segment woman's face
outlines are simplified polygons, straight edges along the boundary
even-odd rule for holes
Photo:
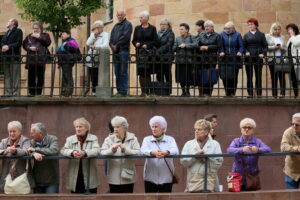
[[[229,28],[224,28],[224,31],[227,33],[225,34],[229,34],[233,33],[234,29],[235,28],[231,27]]]
[[[252,124],[248,123],[244,124],[243,125],[241,128],[241,131],[242,135],[248,137],[254,134],[254,128]]]
[[[61,34],[62,39],[65,40],[71,36],[67,33],[65,32],[64,32]]]
[[[160,29],[163,31],[168,29],[169,27],[168,23],[166,22],[161,22],[160,25]]]
[[[273,35],[276,36],[280,36],[281,32],[281,27],[276,27],[276,25],[273,29]]]
[[[206,139],[209,133],[209,131],[204,129],[202,126],[196,126],[194,127],[195,137],[196,139],[202,142],[203,141]]]
[[[10,140],[14,141],[18,139],[19,139],[20,135],[21,137],[21,131],[17,128],[19,127],[13,126],[8,126],[8,131]]]
[[[213,32],[213,26],[207,25],[205,27],[205,32],[208,33],[208,34]]]
[[[33,28],[33,33],[41,33],[41,30],[39,26],[38,25],[34,25]]]
[[[123,126],[118,124],[118,125],[113,126],[114,128],[114,132],[117,136],[119,138],[123,138],[125,134],[127,129]]]
[[[186,36],[188,34],[188,30],[183,26],[180,26],[179,31],[181,36]]]
[[[157,138],[161,136],[164,132],[164,129],[160,127],[162,126],[157,122],[156,122],[152,124],[151,127],[152,132],[153,136]]]
[[[295,35],[295,30],[294,32],[293,28],[289,27],[287,31],[290,36]]]
[[[254,23],[250,22],[248,23],[247,24],[250,32],[251,31],[256,31],[257,29],[257,27]]]
[[[141,24],[147,24],[149,19],[145,16],[144,15],[140,15],[139,18]]]
[[[76,131],[76,135],[81,136],[85,136],[87,134],[88,130],[84,124],[80,123],[74,123],[74,126]]]

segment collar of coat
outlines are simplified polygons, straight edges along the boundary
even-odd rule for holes
[[[92,134],[91,133],[87,133],[87,137],[84,143],[88,141],[94,141],[93,137],[92,139]],[[75,134],[75,138],[73,142],[74,143],[78,143],[79,141],[76,136]]]

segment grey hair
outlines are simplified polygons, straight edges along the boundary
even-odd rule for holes
[[[292,117],[293,119],[298,118],[300,118],[300,113],[295,113]]]
[[[44,136],[47,135],[47,131],[45,125],[43,123],[37,122],[39,123],[34,123],[30,126],[35,129],[35,131],[40,133]]]
[[[20,121],[12,121],[8,123],[8,127],[15,127],[19,129],[21,132],[22,130],[22,125]]]
[[[204,27],[207,26],[212,26],[214,28],[215,25],[213,21],[211,20],[207,20],[206,22],[205,20]]]
[[[129,125],[125,117],[119,116],[115,116],[111,121],[111,123],[113,126],[120,125],[126,128],[130,127],[129,126]]]
[[[166,119],[162,116],[153,116],[149,121],[150,128],[154,123],[156,123],[160,124],[161,128],[164,129],[164,133],[166,133],[167,129],[167,123]]]
[[[142,15],[148,19],[150,18],[150,14],[149,11],[144,11],[140,12],[140,15]]]
[[[253,119],[249,118],[245,118],[241,120],[240,123],[240,128],[241,128],[246,124],[250,124],[254,127],[252,128],[256,128],[256,123]]]
[[[32,25],[32,27],[36,25],[37,26],[41,29],[41,32],[43,32],[43,24],[39,21],[35,21]]]
[[[94,26],[99,24],[101,27],[104,27],[104,22],[102,20],[98,20],[94,22],[93,25]]]

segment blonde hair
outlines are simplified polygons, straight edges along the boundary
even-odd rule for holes
[[[74,126],[76,123],[82,124],[84,127],[85,125],[85,127],[88,131],[89,132],[90,132],[91,126],[89,122],[83,117],[81,118],[79,118],[73,121]]]
[[[232,21],[228,21],[224,26],[224,28],[235,28],[235,26],[233,22]]]
[[[270,34],[273,35],[273,31],[275,27],[280,27],[281,28],[282,27],[280,23],[276,22],[272,24],[270,30]]]
[[[172,26],[171,21],[165,18],[166,19],[162,19],[160,22],[160,23],[164,23],[168,24],[170,30],[171,28],[172,30]]]
[[[208,121],[204,119],[199,119],[201,120],[197,120],[194,125],[194,127],[195,127],[199,126],[205,130],[207,130],[209,133],[211,129],[211,122]]]

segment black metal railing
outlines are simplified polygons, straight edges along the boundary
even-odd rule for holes
[[[202,192],[205,193],[211,192],[207,189],[208,167],[208,162],[209,158],[214,157],[227,157],[248,156],[256,156],[263,157],[276,156],[274,157],[281,156],[286,156],[291,155],[296,156],[300,156],[300,153],[288,152],[275,152],[271,153],[267,153],[249,154],[231,154],[227,153],[219,154],[203,154],[175,155],[169,155],[165,157],[168,158],[204,158],[205,163],[204,164],[205,166],[204,183]],[[109,159],[138,159],[155,158],[154,156],[138,155],[132,155],[128,156],[99,156],[95,157],[83,158],[82,159],[88,159],[87,176],[86,194],[90,194],[89,190],[90,182],[90,160],[93,159],[98,159],[102,160]],[[0,160],[7,159],[33,159],[32,157],[28,156],[0,156]],[[74,158],[63,156],[45,156],[42,158],[46,160],[49,159],[76,159]]]

